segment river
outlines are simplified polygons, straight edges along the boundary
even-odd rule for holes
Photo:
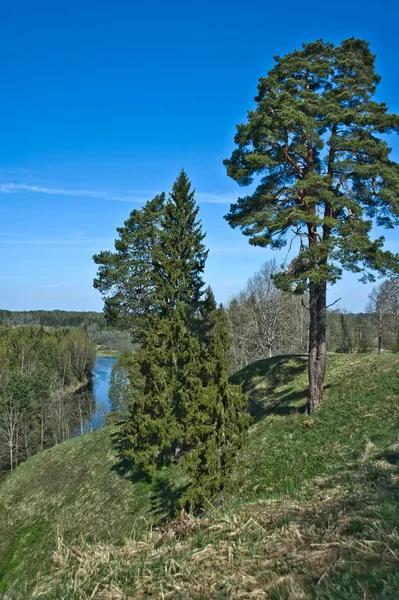
[[[92,381],[93,387],[92,391],[95,403],[95,409],[91,420],[88,427],[89,430],[97,429],[102,426],[104,416],[108,413],[110,408],[108,392],[109,392],[110,377],[113,366],[117,361],[115,358],[99,356],[97,356],[94,369],[93,371],[94,377]]]

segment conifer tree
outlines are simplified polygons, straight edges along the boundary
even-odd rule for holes
[[[365,41],[352,38],[344,41],[338,46],[319,40],[282,57],[275,57],[275,65],[259,83],[256,109],[248,112],[248,122],[238,126],[235,140],[237,148],[225,163],[229,176],[244,186],[251,184],[255,176],[260,181],[253,194],[240,199],[232,205],[226,219],[232,227],[240,227],[252,244],[279,249],[296,238],[298,255],[274,280],[280,287],[301,292],[308,289],[310,304],[308,412],[312,412],[321,402],[326,362],[326,287],[340,279],[343,269],[362,274],[362,281],[374,280],[373,269],[383,274],[398,271],[398,256],[382,250],[384,237],[373,240],[370,235],[372,224],[391,228],[399,224],[399,166],[390,159],[390,149],[382,136],[399,129],[399,116],[389,113],[386,105],[373,100],[380,79],[374,69],[375,58]]]
[[[122,425],[120,441],[124,456],[132,460],[137,470],[151,477],[159,466],[183,459],[193,484],[182,503],[195,509],[218,493],[222,494],[236,455],[244,440],[248,422],[246,398],[238,387],[229,385],[227,353],[228,341],[226,318],[222,309],[217,307],[210,287],[203,300],[203,274],[207,253],[194,195],[184,170],[177,178],[167,203],[159,196],[139,211],[133,211],[124,228],[119,229],[120,239],[115,243],[116,253],[101,253],[95,260],[101,265],[96,285],[105,296],[109,319],[122,318],[135,325],[136,338],[141,341],[128,374],[130,385],[127,417]],[[143,288],[144,297],[135,298],[135,293]]]
[[[198,391],[186,417],[185,431],[187,451],[183,459],[183,464],[192,481],[191,485],[181,500],[184,507],[196,510],[217,496],[223,501],[224,489],[233,469],[235,459],[246,438],[249,421],[248,412],[248,398],[242,391],[241,386],[230,385],[228,375],[229,368],[228,353],[230,342],[228,330],[227,316],[222,306],[217,308],[211,288],[207,288],[202,309],[202,328],[201,373],[202,387]]]
[[[142,344],[137,353],[135,371],[130,378],[134,389],[128,419],[123,428],[125,439],[125,456],[133,458],[137,467],[150,476],[159,464],[173,460],[184,452],[186,417],[201,390],[199,342],[195,335],[195,317],[200,307],[203,283],[202,278],[207,252],[203,243],[204,236],[200,223],[197,219],[198,209],[188,176],[182,171],[176,181],[168,201],[164,206],[160,219],[159,239],[151,246],[151,292],[156,311],[147,311],[141,331]]]
[[[147,318],[151,314],[158,314],[160,309],[156,296],[157,288],[155,282],[155,269],[153,249],[159,245],[161,233],[161,217],[163,212],[166,194],[162,193],[146,203],[141,209],[134,209],[122,227],[116,229],[120,237],[115,242],[115,252],[103,251],[93,257],[94,262],[99,265],[98,274],[94,281],[94,287],[100,291],[104,300],[104,312],[109,324],[119,329],[127,330],[131,333],[133,340],[139,340]]]
[[[208,252],[203,243],[205,236],[202,231],[202,226],[197,217],[199,209],[195,200],[195,192],[191,188],[191,184],[184,170],[182,170],[174,184],[169,198],[165,205],[161,222],[162,231],[159,242],[153,249],[157,268],[157,277],[156,282],[162,314],[166,316],[171,314],[178,305],[184,307],[190,322],[199,309],[204,285],[202,277]]]
[[[127,418],[122,427],[122,445],[125,457],[130,458],[139,472],[152,476],[158,466],[164,461],[171,450],[173,440],[179,437],[172,403],[174,383],[172,377],[172,369],[175,359],[173,352],[173,336],[172,325],[169,320],[153,316],[147,323],[146,333],[142,337],[142,342],[134,357],[134,362],[130,369],[129,378],[131,382],[131,392]]]

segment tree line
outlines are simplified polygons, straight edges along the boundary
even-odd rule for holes
[[[231,338],[231,345],[229,353],[232,374],[251,363],[265,358],[283,354],[306,354],[308,349],[309,311],[309,301],[306,293],[299,296],[285,292],[276,286],[275,278],[281,270],[275,260],[269,260],[249,279],[244,288],[230,299],[226,306]],[[388,351],[397,352],[399,348],[399,279],[393,276],[372,289],[363,313],[350,313],[344,309],[327,309],[326,322],[326,349],[331,352],[348,353],[359,353]]]
[[[43,449],[70,438],[75,432],[83,431],[83,425],[93,409],[90,395],[73,393],[75,389],[88,380],[94,367],[95,349],[88,335],[84,332],[29,326],[23,327],[0,327],[0,473],[17,467],[19,463]]]
[[[16,311],[0,310],[0,325],[14,327],[23,325],[75,329],[86,331],[95,344],[104,348],[120,351],[127,351],[133,349],[128,332],[108,328],[106,320],[103,313],[92,311],[36,310],[28,311]]]

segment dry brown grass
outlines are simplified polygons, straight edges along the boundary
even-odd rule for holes
[[[314,598],[318,588],[335,572],[342,570],[350,563],[352,569],[364,570],[368,565],[399,566],[399,533],[395,531],[386,532],[380,525],[374,504],[365,495],[363,481],[358,477],[351,488],[340,487],[337,481],[320,480],[308,490],[307,500],[298,502],[282,500],[262,501],[245,505],[236,514],[226,515],[215,511],[206,519],[194,518],[182,512],[177,519],[164,528],[149,529],[141,539],[127,539],[123,546],[117,547],[111,544],[100,544],[77,546],[66,545],[60,534],[54,557],[54,572],[52,577],[40,582],[34,593],[35,598],[66,598],[120,600],[148,598],[162,599],[175,598],[190,599],[233,598],[258,600],[272,598],[303,600]],[[361,535],[350,533],[350,523],[354,517],[361,525]],[[381,468],[387,478],[393,476],[376,460],[373,468]]]

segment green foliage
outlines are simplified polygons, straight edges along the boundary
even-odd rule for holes
[[[110,351],[114,349],[120,351],[133,349],[129,336],[124,332],[108,328],[103,313],[91,311],[68,311],[56,310],[14,311],[0,310],[0,325],[13,327],[22,325],[63,328],[66,329],[76,329],[84,331],[89,335],[93,342],[107,350],[106,355],[109,355]]]
[[[184,308],[187,312],[187,317],[190,324],[199,307],[204,283],[202,277],[208,252],[203,243],[205,236],[202,232],[202,226],[198,218],[199,209],[196,205],[194,190],[191,190],[191,184],[183,169],[174,184],[168,201],[165,206],[161,221],[162,230],[158,246],[153,248],[154,259],[157,266],[156,271],[155,285],[159,298],[162,316],[169,316],[177,307]]]
[[[0,310],[0,324],[3,326],[18,326],[23,325],[47,327],[86,329],[93,327],[104,329],[106,324],[102,313],[91,311],[72,311],[54,310],[14,311]]]
[[[119,237],[115,242],[115,252],[103,251],[93,257],[94,262],[99,266],[97,277],[94,281],[94,287],[100,291],[104,300],[104,312],[108,323],[120,329],[127,329],[132,335],[139,338],[147,313],[156,313],[159,309],[154,293],[154,280],[156,266],[153,259],[153,249],[159,245],[161,232],[161,217],[164,210],[165,194],[161,193],[146,203],[142,208],[133,210],[123,227],[117,228]]]
[[[95,349],[88,335],[81,331],[70,331],[66,329],[46,329],[42,327],[27,326],[15,328],[0,327],[0,472],[14,468],[20,461],[30,457],[39,450],[69,437],[83,417],[82,405],[78,407],[80,400],[71,393],[78,385],[86,382],[94,366]]]
[[[186,353],[180,345],[191,341],[182,329],[182,323],[176,316],[172,319],[153,318],[140,347],[134,357],[134,364],[130,371],[130,379],[132,383],[131,401],[129,405],[128,416],[122,428],[124,455],[132,460],[138,470],[150,476],[154,474],[156,467],[171,458],[170,454],[180,436],[180,430],[177,422],[174,402],[179,391],[178,377],[182,378],[187,372],[178,372],[178,367],[182,368]]]
[[[134,327],[135,334],[141,342],[129,374],[131,385],[128,415],[122,429],[124,455],[132,460],[139,471],[151,476],[159,465],[172,461],[182,453],[184,444],[184,415],[202,386],[198,374],[199,343],[193,334],[193,324],[200,305],[203,283],[202,278],[207,252],[202,242],[203,238],[193,191],[186,175],[183,170],[177,179],[167,203],[162,196],[154,211],[152,201],[140,211],[133,211],[126,227],[119,230],[124,242],[116,242],[116,254],[101,255],[95,259],[101,265],[98,280],[107,296],[106,311],[111,306],[123,321],[128,305],[130,318],[124,322],[126,327]],[[146,305],[142,305],[140,293],[136,305],[137,290],[143,289]],[[117,305],[122,302],[123,310]],[[119,295],[113,293],[116,287]]]
[[[174,183],[172,191],[166,202],[164,192],[148,202],[141,209],[133,210],[123,227],[118,228],[119,238],[115,242],[115,252],[106,251],[94,256],[95,263],[99,266],[98,275],[94,282],[94,287],[100,290],[105,302],[104,312],[108,322],[122,329],[126,329],[140,341],[147,328],[147,319],[152,316],[168,317],[179,304],[184,305],[191,316],[198,310],[203,286],[202,274],[204,269],[207,252],[202,242],[205,237],[197,217],[198,213],[193,190],[186,174],[183,170]]]
[[[185,430],[186,442],[190,449],[183,458],[183,466],[191,478],[192,484],[181,500],[181,504],[191,510],[201,508],[219,494],[223,502],[223,492],[231,476],[236,456],[245,443],[249,421],[247,410],[247,397],[242,392],[240,385],[232,385],[229,381],[229,369],[228,352],[230,344],[227,317],[223,307],[217,308],[211,288],[207,288],[202,309],[202,332],[201,371],[202,387],[195,395],[185,415]]]
[[[384,273],[398,270],[398,256],[382,250],[384,237],[372,241],[370,235],[373,219],[377,225],[391,228],[399,223],[399,168],[389,157],[390,149],[381,135],[398,131],[399,117],[389,113],[386,105],[372,100],[380,79],[374,70],[374,57],[365,41],[352,38],[344,41],[338,46],[318,40],[282,57],[275,57],[275,65],[259,83],[256,109],[249,112],[247,123],[238,126],[235,140],[238,147],[225,162],[228,174],[241,185],[248,185],[260,175],[261,179],[254,193],[237,201],[226,217],[231,226],[241,228],[252,244],[279,249],[285,245],[290,234],[299,240],[299,256],[274,280],[283,288],[305,289],[309,282],[318,285],[339,280],[343,269],[362,274],[364,280],[374,279],[370,268]]]
[[[183,170],[176,180],[168,200],[162,195],[149,202],[140,210],[133,211],[123,228],[118,229],[120,237],[115,243],[116,253],[104,252],[93,258],[100,266],[95,285],[103,294],[106,314],[109,320],[126,328],[140,341],[140,346],[129,365],[115,367],[111,384],[111,399],[120,405],[121,394],[128,402],[120,437],[120,443],[124,457],[132,461],[138,472],[151,478],[160,466],[183,460],[192,482],[189,493],[182,502],[195,508],[222,490],[231,471],[234,459],[245,438],[247,424],[244,399],[240,391],[228,385],[228,342],[225,319],[220,308],[218,312],[210,289],[203,301],[203,273],[208,252],[203,243],[204,237],[193,190],[186,174]]]

